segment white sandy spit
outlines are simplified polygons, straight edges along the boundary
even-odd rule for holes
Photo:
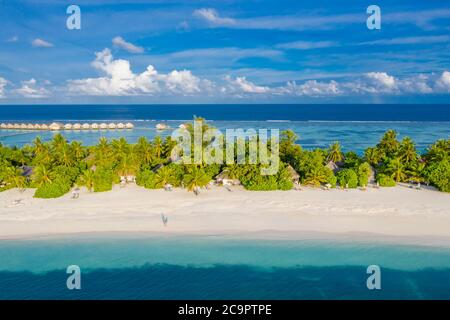
[[[236,186],[231,192],[221,187],[215,187],[196,196],[191,192],[179,188],[171,192],[160,190],[149,190],[133,185],[128,185],[123,188],[115,187],[113,191],[101,193],[90,193],[83,189],[78,199],[71,199],[71,193],[57,199],[33,199],[34,190],[29,189],[22,193],[16,189],[0,192],[0,239],[92,232],[143,232],[147,234],[160,233],[217,235],[222,234],[244,234],[271,232],[293,235],[311,232],[346,235],[378,235],[384,237],[398,237],[435,238],[446,239],[450,244],[450,194],[429,190],[416,190],[401,186],[390,188],[359,190],[331,190],[305,189],[301,191],[250,192]],[[161,213],[169,219],[166,227],[162,222]]]

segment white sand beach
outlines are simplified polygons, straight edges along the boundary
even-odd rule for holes
[[[162,190],[149,190],[129,184],[125,188],[115,187],[112,192],[92,193],[82,189],[79,199],[71,199],[71,193],[57,199],[33,199],[34,190],[28,189],[22,193],[15,189],[0,192],[0,239],[7,239],[78,233],[117,232],[131,232],[217,235],[222,234],[245,234],[274,232],[291,236],[317,232],[326,234],[345,235],[349,237],[371,237],[375,235],[383,237],[426,239],[438,239],[442,242],[450,244],[450,194],[429,190],[418,190],[400,186],[388,188],[362,190],[322,190],[305,188],[301,191],[250,192],[235,186],[232,192],[220,187],[215,187],[197,196],[180,188],[170,192]],[[169,219],[166,227],[162,222],[161,213]]]

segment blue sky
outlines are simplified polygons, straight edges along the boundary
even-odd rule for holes
[[[0,104],[21,103],[297,103],[376,103],[389,102],[412,103],[450,103],[450,6],[441,0],[378,1],[330,0],[298,1],[240,1],[236,0],[214,1],[113,1],[0,0]],[[68,30],[66,26],[66,9],[71,3],[81,7],[81,30]],[[368,30],[366,7],[376,3],[381,9],[381,30]]]

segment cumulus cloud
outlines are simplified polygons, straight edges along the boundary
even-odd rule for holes
[[[315,80],[310,80],[298,85],[295,81],[291,82],[288,82],[286,86],[279,91],[289,94],[303,96],[319,97],[322,96],[330,96],[338,95],[342,93],[339,87],[339,85],[336,81],[332,80],[328,82],[319,82]]]
[[[227,26],[235,24],[235,20],[230,18],[222,17],[220,17],[218,13],[215,9],[209,8],[203,8],[194,11],[194,16],[195,16],[202,19],[206,21],[211,25],[216,26]]]
[[[167,74],[161,74],[150,64],[145,71],[139,74],[133,74],[129,61],[121,59],[114,59],[109,48],[96,53],[96,58],[91,65],[104,75],[102,77],[73,80],[68,80],[68,88],[70,93],[79,94],[105,96],[147,95],[175,93],[186,95],[208,90],[212,85],[210,81],[201,79],[195,76],[188,70],[175,70]]]
[[[46,41],[39,38],[35,38],[31,43],[33,47],[39,47],[48,48],[53,47],[55,46],[51,43]]]
[[[396,86],[396,79],[392,76],[389,75],[385,72],[370,72],[365,74],[366,77],[369,81],[370,88],[374,88],[372,89],[376,92],[392,91],[395,90]]]
[[[118,36],[114,38],[113,37],[112,42],[115,47],[121,48],[131,53],[143,53],[145,48],[137,46],[129,42],[125,41],[122,37]]]
[[[5,96],[5,88],[8,82],[7,80],[1,77],[0,78],[0,98],[4,98]]]
[[[270,88],[265,86],[260,86],[255,84],[250,81],[247,80],[246,77],[237,77],[234,79],[229,76],[226,76],[225,79],[229,84],[229,88],[232,92],[245,93],[254,93],[258,94],[263,93],[268,93],[270,92]]]
[[[437,88],[445,92],[450,92],[450,72],[448,71],[444,71],[436,83]]]
[[[22,96],[26,98],[43,98],[47,97],[51,94],[50,93],[43,85],[43,84],[39,85],[37,81],[33,78],[29,79],[31,80],[23,81],[21,83],[21,87],[15,90],[15,92]],[[50,83],[46,81],[45,80],[44,84],[48,84]]]

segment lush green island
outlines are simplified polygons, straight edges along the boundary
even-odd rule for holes
[[[279,145],[280,167],[276,175],[261,176],[258,164],[242,164],[225,165],[216,164],[188,165],[172,163],[170,155],[176,143],[169,137],[162,139],[159,135],[151,141],[142,136],[135,144],[130,144],[123,138],[109,141],[102,137],[95,146],[84,146],[78,141],[69,142],[58,132],[50,142],[44,142],[38,137],[32,143],[21,148],[0,146],[0,186],[2,191],[11,188],[36,188],[35,198],[50,198],[59,197],[67,193],[75,186],[85,186],[89,191],[100,192],[111,190],[113,185],[130,176],[138,185],[151,189],[170,187],[183,187],[190,191],[195,191],[206,186],[219,174],[228,178],[238,180],[247,190],[288,190],[299,184],[303,185],[349,188],[365,187],[370,183],[383,187],[393,186],[398,182],[428,183],[445,192],[450,192],[450,139],[442,139],[429,146],[423,154],[418,152],[413,141],[408,136],[399,142],[396,131],[390,130],[385,133],[377,145],[367,148],[362,156],[352,151],[343,153],[339,142],[335,142],[327,149],[303,150],[296,142],[298,138],[291,130],[282,132]],[[192,125],[187,124],[187,129],[192,131]]]

